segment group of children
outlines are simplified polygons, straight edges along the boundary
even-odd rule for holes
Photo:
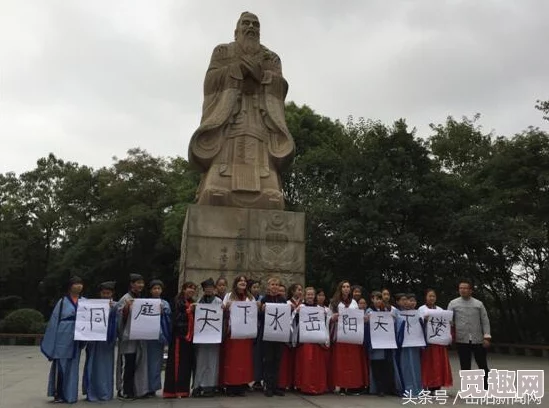
[[[425,347],[401,347],[404,321],[400,316],[400,310],[415,309],[417,303],[414,294],[399,294],[395,296],[396,306],[392,306],[390,290],[372,292],[368,303],[361,288],[346,281],[341,281],[329,302],[324,290],[295,284],[286,289],[276,277],[268,278],[265,295],[261,293],[261,283],[241,276],[235,278],[229,291],[226,278],[219,278],[215,283],[211,278],[201,283],[203,295],[195,300],[197,286],[191,282],[184,282],[172,305],[162,299],[161,329],[157,340],[131,340],[129,336],[133,300],[140,297],[161,298],[164,285],[159,279],[150,281],[145,295],[145,280],[141,275],[131,274],[128,292],[117,302],[113,302],[115,282],[105,282],[100,285],[100,298],[111,300],[107,341],[81,342],[74,340],[76,310],[83,288],[83,281],[76,276],[70,279],[66,296],[59,300],[51,316],[41,347],[42,351],[52,363],[49,377],[48,396],[53,396],[55,402],[75,403],[78,398],[78,374],[81,350],[85,349],[86,356],[83,377],[83,393],[88,401],[105,401],[113,398],[115,381],[118,399],[129,400],[153,396],[161,389],[163,398],[208,397],[220,392],[230,396],[243,396],[250,388],[263,391],[267,397],[283,396],[286,390],[294,390],[307,394],[322,394],[328,392],[357,395],[367,392],[381,396],[388,394],[401,395],[406,392],[416,395],[423,389],[435,390],[453,385],[446,347],[429,344]],[[330,335],[325,344],[291,342],[287,344],[263,340],[265,303],[289,303],[295,328],[301,305],[318,307],[325,318]],[[221,344],[193,344],[195,303],[220,304],[224,311],[223,339]],[[230,324],[230,304],[235,301],[256,302],[258,306],[258,334],[256,339],[232,339]],[[385,311],[393,317],[398,349],[372,349],[369,333],[369,314],[374,311]],[[360,345],[337,342],[337,324],[340,311],[345,308],[364,309],[364,344]],[[435,291],[426,292],[425,304],[418,309],[423,320],[429,319],[429,309],[437,309]],[[167,344],[168,352],[163,388],[161,378],[164,350]]]

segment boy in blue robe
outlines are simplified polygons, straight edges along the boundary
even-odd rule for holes
[[[171,337],[171,309],[169,303],[163,299],[161,301],[161,328],[158,340],[152,340],[146,341],[147,347],[147,362],[148,370],[149,392],[146,396],[155,396],[157,390],[162,389],[161,378],[161,373],[163,361],[165,345],[169,344],[169,340]],[[149,284],[151,298],[160,298],[164,288],[163,281],[154,278]]]
[[[81,351],[85,343],[74,340],[75,324],[78,300],[83,289],[83,282],[81,278],[74,276],[69,281],[67,287],[67,294],[58,301],[49,320],[41,346],[42,353],[52,362],[49,376],[48,389],[48,396],[54,397],[54,403],[75,403],[78,399],[79,364]]]
[[[115,305],[113,299],[116,282],[108,281],[100,284],[100,298],[110,300],[110,310],[108,322],[107,341],[91,341],[87,343],[86,350],[86,359],[84,367],[83,380],[83,393],[86,397],[87,401],[107,401],[113,399],[114,381],[113,377],[114,371],[114,355],[115,349],[117,324],[116,320],[117,316]]]
[[[406,326],[406,318],[402,315],[407,310],[415,310],[417,303],[416,298],[414,294],[405,294],[406,300],[403,305],[403,308],[399,314],[397,321],[398,329],[397,333],[398,357],[398,362],[403,384],[402,383],[403,391],[411,396],[418,396],[422,389],[421,366],[421,347],[402,347]],[[421,319],[419,324],[423,325]]]

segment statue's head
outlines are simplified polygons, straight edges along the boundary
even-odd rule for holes
[[[254,14],[246,11],[242,13],[237,23],[234,34],[235,36],[235,41],[243,45],[246,49],[259,47],[260,39],[260,24],[257,16]]]

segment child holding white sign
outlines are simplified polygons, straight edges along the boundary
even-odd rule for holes
[[[365,333],[365,344],[369,351],[370,367],[370,393],[382,397],[389,393],[392,394],[401,395],[402,391],[401,380],[395,354],[392,349],[373,349],[371,344],[370,325],[375,324],[369,319]],[[396,326],[396,309],[385,305],[380,291],[374,291],[371,295],[371,307],[367,309],[367,313],[378,312],[385,312],[390,315],[394,325]]]
[[[368,384],[369,380],[367,371],[364,366],[363,345],[359,344],[350,344],[337,341],[337,330],[339,315],[344,308],[358,309],[358,303],[352,298],[350,282],[345,280],[338,284],[336,291],[333,296],[330,306],[333,313],[332,318],[332,323],[333,341],[331,363],[331,367],[333,371],[333,386],[340,389],[340,393],[355,394],[359,394]],[[363,321],[355,323],[362,325]]]
[[[229,396],[244,396],[249,383],[253,381],[254,376],[253,367],[253,339],[234,339],[229,336],[225,341],[223,345],[224,348],[222,364],[222,380]],[[255,300],[248,290],[248,280],[246,276],[241,275],[236,277],[233,283],[231,292],[226,295],[223,303],[230,317],[230,306],[233,301],[242,301],[255,302]]]
[[[422,386],[432,392],[438,390],[442,387],[451,387],[453,384],[452,372],[448,355],[447,346],[436,344],[428,344],[422,353],[422,368],[421,372],[422,378]],[[419,311],[426,324],[429,320],[429,312],[433,310],[444,310],[436,305],[436,292],[432,289],[427,289],[425,293],[425,304],[419,307]]]
[[[118,346],[117,373],[117,382],[118,398],[122,400],[133,400],[145,396],[148,392],[148,372],[146,362],[146,345],[144,341],[140,340],[130,340],[131,320],[131,312],[134,299],[140,298],[145,285],[145,281],[142,275],[133,273],[130,276],[129,291],[117,302],[117,320],[119,341]]]
[[[404,337],[410,332],[408,325],[420,325],[422,334],[424,333],[423,328],[423,323],[419,316],[419,313],[407,313],[415,310],[417,304],[415,294],[410,293],[405,295],[406,300],[403,304],[403,308],[399,314],[397,321],[398,328],[397,335],[397,341],[399,348],[398,352],[399,354],[398,362],[403,384],[403,391],[408,393],[412,396],[418,396],[422,390],[421,371],[421,353],[422,347],[404,347]]]
[[[292,314],[292,322],[290,342],[284,345],[282,354],[282,358],[279,369],[278,384],[278,388],[285,390],[291,389],[294,387],[295,363],[295,341],[297,329],[296,310],[302,304],[303,298],[303,285],[296,283],[289,286],[288,293],[289,298],[286,303],[291,306]]]
[[[329,343],[322,344],[316,343],[301,343],[301,339],[299,339],[300,343],[296,349],[295,374],[295,387],[305,394],[314,395],[324,394],[328,390],[327,377],[326,352],[327,352]],[[299,313],[302,307],[306,307],[317,310],[315,314],[310,314],[308,319],[311,323],[306,323],[306,329],[314,330],[322,328],[319,322],[321,320],[325,322],[326,314],[324,307],[316,304],[315,297],[316,293],[314,287],[307,287],[305,290],[305,296],[304,303],[298,307],[297,312]]]
[[[273,395],[284,396],[284,392],[278,388],[279,370],[283,352],[284,345],[279,342],[267,341],[263,341],[263,361],[265,388],[265,396],[272,397]],[[286,303],[285,298],[280,295],[280,280],[275,277],[270,277],[267,282],[267,294],[262,298],[261,303],[260,324],[264,330],[265,318],[265,303]],[[262,332],[258,336],[262,336]]]
[[[158,339],[145,341],[147,348],[147,359],[148,373],[149,389],[148,396],[154,396],[158,390],[162,390],[161,377],[161,373],[165,346],[170,343],[171,333],[171,309],[169,303],[165,300],[161,298],[161,321],[161,328]],[[156,299],[160,299],[164,288],[164,283],[158,279],[154,279],[149,282],[149,290],[151,298]]]
[[[220,343],[214,344],[195,344],[196,365],[193,384],[193,396],[202,397],[213,397],[215,389],[218,385],[219,369]],[[215,283],[211,277],[201,283],[204,294],[198,301],[199,304],[203,304],[222,305],[222,300],[215,295]]]
[[[86,396],[87,400],[92,402],[101,401],[107,401],[113,399],[114,380],[113,382],[114,362],[114,356],[116,340],[116,320],[117,314],[115,308],[116,303],[112,300],[114,295],[115,286],[116,282],[108,281],[100,284],[100,299],[106,299],[110,300],[111,309],[109,315],[108,324],[107,341],[91,341],[86,344],[86,358],[83,375],[83,392]]]

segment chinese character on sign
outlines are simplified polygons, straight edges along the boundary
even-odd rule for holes
[[[388,325],[388,323],[380,321],[385,318],[383,317],[385,316],[378,315],[378,321],[376,322],[373,330],[376,331],[380,328],[384,330],[386,332],[388,332],[388,330],[384,327]]]
[[[356,333],[358,329],[358,325],[357,318],[355,317],[351,317],[347,315],[342,315],[343,321],[342,319],[343,327],[343,332],[346,333],[351,331]]]
[[[153,305],[148,303],[143,303],[145,304],[142,304],[140,309],[134,319],[135,321],[140,315],[149,316],[155,316],[160,315],[160,312],[155,312],[153,309]]]
[[[544,370],[517,370],[517,397],[521,398],[527,396],[532,397],[536,399],[541,399],[544,395]]]
[[[458,396],[463,399],[469,399],[471,398],[475,399],[484,398],[486,395],[486,390],[484,390],[484,370],[480,369],[475,370],[460,370],[459,372],[461,379],[461,389],[456,395],[456,400]]]
[[[407,334],[410,335],[410,329],[411,325],[409,319],[411,317],[416,317],[416,315],[411,315],[402,313],[399,315],[406,318],[405,325]]]
[[[203,324],[200,330],[201,333],[207,325],[214,329],[215,331],[219,332],[220,330],[212,324],[211,325],[210,321],[218,321],[221,319],[219,318],[215,318],[209,317],[209,313],[217,314],[217,310],[203,307],[201,307],[201,309],[206,312],[205,313],[204,317],[196,319],[199,321],[203,321]]]
[[[106,327],[107,325],[105,311],[103,308],[90,308],[90,330],[93,331],[94,325],[94,323]]]
[[[430,320],[430,322],[433,333],[429,338],[438,337],[445,331],[447,323],[448,322],[444,321],[442,318],[434,318]]]
[[[282,326],[279,321],[279,319],[283,317],[285,314],[285,312],[279,314],[279,312],[278,308],[275,308],[275,313],[268,313],[268,315],[273,317],[273,319],[270,324],[270,326],[274,326],[273,330],[276,331],[279,329],[282,333],[283,329]]]
[[[242,309],[244,309],[244,324],[247,324],[247,317],[250,312],[249,311],[249,310],[251,306],[247,305],[238,305],[237,308]]]
[[[319,325],[320,320],[318,316],[320,312],[311,312],[313,313],[308,313],[308,318],[310,319],[303,322],[307,325],[305,327],[307,331],[320,331],[320,323]]]

